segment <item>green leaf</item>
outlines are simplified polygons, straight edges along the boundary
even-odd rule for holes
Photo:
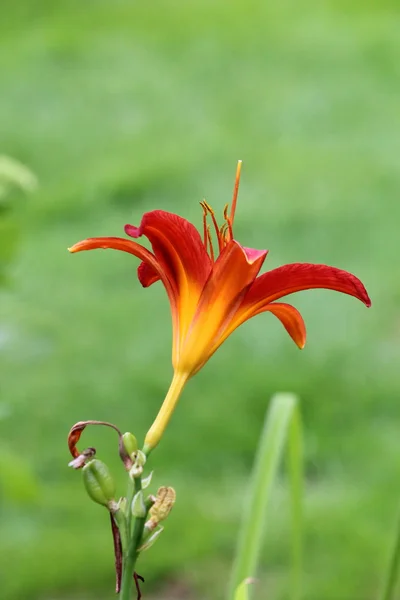
[[[287,454],[290,483],[290,489],[292,524],[292,600],[300,598],[300,580],[302,557],[301,537],[302,523],[302,497],[303,475],[302,430],[297,396],[287,393],[275,394],[271,400],[260,439],[249,491],[249,495],[238,543],[231,581],[230,598],[237,600],[236,595],[246,579],[255,577],[257,569],[265,528],[268,505],[277,473],[285,448],[285,443],[287,440]]]
[[[396,586],[398,579],[400,564],[400,518],[398,521],[395,540],[391,551],[390,558],[384,581],[382,592],[379,596],[381,600],[394,600],[395,596]]]
[[[235,593],[234,600],[249,600],[248,589],[249,582],[245,581],[243,581],[237,588]]]

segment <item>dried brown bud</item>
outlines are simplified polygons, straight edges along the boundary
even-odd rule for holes
[[[171,487],[164,486],[159,488],[156,497],[155,502],[149,511],[150,517],[146,524],[146,528],[151,531],[162,521],[167,518],[172,509],[176,499],[176,491]]]

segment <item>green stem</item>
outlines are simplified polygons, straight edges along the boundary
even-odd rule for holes
[[[382,594],[381,596],[381,600],[393,600],[394,596],[395,589],[397,581],[400,564],[400,518],[399,518],[397,527],[396,536],[390,559],[388,570],[386,576]]]
[[[120,600],[131,600],[133,584],[133,576],[136,562],[139,554],[138,551],[142,536],[146,518],[142,518],[136,517],[134,523],[133,531],[129,543],[127,550],[124,552],[123,563],[123,571],[121,585]],[[141,490],[141,478],[134,479],[134,485],[130,485],[128,496],[128,520],[130,525],[131,511],[131,506],[133,495]]]
[[[118,511],[117,513],[113,515],[114,520],[118,527],[120,535],[123,552],[125,552],[128,544],[129,538],[129,531],[127,525],[127,520],[126,516],[122,511]]]
[[[131,507],[133,499],[133,498],[136,492],[136,480],[132,480],[129,476],[129,480],[127,494],[126,496],[127,500],[127,525],[128,535],[130,539],[131,529],[132,514]],[[139,480],[140,484],[140,488],[137,489],[141,489],[141,481]]]

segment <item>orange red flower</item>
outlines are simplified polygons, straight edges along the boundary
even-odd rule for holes
[[[143,287],[148,287],[160,279],[168,293],[173,323],[173,344],[172,359],[174,370],[174,378],[158,417],[146,437],[146,444],[149,450],[157,444],[168,421],[186,381],[197,372],[235,329],[249,319],[263,312],[270,312],[278,318],[299,348],[303,348],[306,340],[306,329],[300,313],[292,305],[276,301],[294,292],[315,288],[331,289],[359,298],[367,307],[372,304],[361,280],[349,272],[322,264],[296,263],[285,265],[259,275],[268,251],[243,247],[234,237],[233,230],[241,167],[241,160],[238,165],[231,209],[225,206],[223,226],[219,227],[212,209],[205,201],[201,203],[203,210],[203,230],[201,235],[194,225],[178,215],[160,210],[145,213],[139,227],[125,225],[125,233],[132,238],[147,237],[152,247],[152,253],[134,240],[116,237],[90,238],[73,245],[71,252],[101,248],[120,250],[136,256],[141,262],[138,268],[138,278]],[[214,249],[213,235],[217,241]]]

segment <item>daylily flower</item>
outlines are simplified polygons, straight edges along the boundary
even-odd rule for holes
[[[139,227],[125,225],[125,233],[132,238],[147,237],[152,247],[152,252],[135,241],[118,237],[89,238],[74,245],[69,251],[75,252],[100,248],[120,250],[136,256],[141,262],[138,268],[138,279],[144,288],[161,280],[166,290],[171,307],[173,327],[173,344],[172,359],[174,374],[171,386],[157,417],[146,437],[145,447],[148,451],[157,445],[187,380],[195,374],[234,330],[247,320],[263,312],[270,312],[278,318],[299,348],[303,348],[306,340],[306,329],[301,315],[292,305],[276,301],[294,292],[315,288],[331,289],[356,297],[369,307],[371,303],[365,288],[358,278],[343,270],[321,264],[299,263],[288,264],[259,275],[268,251],[243,247],[234,237],[233,228],[240,177],[241,161],[239,161],[237,170],[231,209],[225,206],[223,226],[219,227],[212,209],[204,200],[201,204],[203,209],[203,231],[201,235],[194,225],[178,215],[160,210],[145,213]],[[208,217],[214,227],[217,245],[214,249]]]

